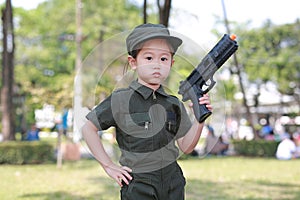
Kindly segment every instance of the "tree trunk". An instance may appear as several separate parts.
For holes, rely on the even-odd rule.
[[[146,24],[147,22],[147,17],[148,19],[147,12],[147,0],[144,0],[143,13],[143,23]]]
[[[236,54],[233,55],[233,56],[235,68],[235,73],[237,74],[239,82],[240,89],[243,95],[243,105],[246,110],[246,118],[248,123],[252,130],[255,135],[255,138],[258,138],[258,136],[255,131],[252,114],[251,115],[250,108],[249,106],[248,106],[245,89],[242,76],[241,69],[242,66],[239,63]],[[225,27],[227,31],[228,34],[230,34],[229,22],[228,21],[226,11],[225,4],[224,0],[222,0],[223,13],[224,15]]]
[[[14,72],[14,62],[13,64],[14,56],[14,45],[13,22],[13,18],[11,2],[10,0],[7,0],[5,8],[2,11],[3,33],[3,42],[2,65],[2,82],[1,95],[2,117],[2,130],[4,141],[9,140],[15,140],[14,106],[13,103],[13,94]]]
[[[164,3],[161,2],[161,0],[157,0],[157,4],[159,11],[159,23],[165,25],[167,28],[168,26],[169,19],[171,7],[171,0],[164,0]]]

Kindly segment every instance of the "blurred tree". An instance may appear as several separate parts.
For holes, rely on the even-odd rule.
[[[58,110],[67,107],[72,107],[73,87],[75,59],[75,5],[73,1],[48,0],[32,10],[14,9],[15,41],[17,48],[15,52],[15,81],[20,87],[20,92],[27,94],[26,99],[26,116],[32,120],[34,108],[39,108],[45,103],[53,104]],[[275,26],[270,22],[263,27],[251,30],[239,25],[240,29],[236,28],[234,32],[238,34],[239,49],[238,56],[250,81],[263,83],[271,81],[277,84],[279,91],[283,94],[293,94],[299,98],[299,85],[300,81],[299,56],[299,21],[293,24]],[[130,0],[117,0],[113,1],[107,0],[82,0],[83,4],[83,35],[82,52],[83,58],[87,57],[93,48],[98,44],[123,31],[128,30],[143,22],[141,15],[143,9]],[[108,95],[116,84],[116,75],[122,75],[122,67],[119,67],[125,62],[113,62],[117,67],[112,67],[109,72],[104,74],[98,82],[97,95]],[[171,0],[157,0],[158,10],[152,5],[148,5],[147,22],[157,23],[157,13],[160,13],[160,19],[165,18],[159,22],[167,25],[171,7]],[[191,66],[187,66],[182,60],[183,64],[178,71],[182,77],[189,74]],[[230,81],[225,87],[235,91]],[[169,79],[178,80],[176,76]],[[172,86],[176,92],[176,87]]]
[[[159,12],[159,23],[165,25],[167,28],[169,24],[169,19],[171,7],[171,0],[157,0],[157,4]]]
[[[243,105],[245,109],[246,113],[246,118],[248,123],[252,130],[253,131],[255,130],[254,125],[252,113],[250,111],[250,107],[248,103],[248,100],[246,96],[245,87],[243,78],[242,73],[242,66],[240,65],[238,60],[236,54],[234,54],[233,57],[235,72],[235,73],[237,76],[240,90],[243,96],[242,98],[243,100]],[[223,13],[224,17],[224,22],[227,34],[231,34],[231,30],[229,26],[229,22],[228,19],[224,0],[222,0]],[[258,138],[257,134],[256,137],[257,138]]]
[[[14,36],[13,13],[11,2],[10,0],[6,0],[5,8],[2,10],[3,38],[2,66],[2,79],[1,96],[2,118],[2,129],[3,137],[4,141],[9,140],[15,140],[15,118],[14,111],[15,111],[13,102],[14,96],[14,55],[14,47],[15,49]]]
[[[143,7],[143,23],[146,24],[147,22],[148,15],[147,12],[147,0],[144,0]]]
[[[76,29],[75,18],[75,5],[73,1],[69,1],[49,0],[41,4],[35,9],[31,10],[15,9],[16,39],[16,59],[15,78],[17,83],[20,83],[22,92],[27,94],[26,101],[28,118],[32,118],[34,109],[39,108],[45,103],[52,104],[59,110],[59,109],[72,107],[73,88],[75,60],[75,33]],[[129,29],[138,23],[141,23],[142,19],[138,17],[140,13],[140,8],[125,0],[118,0],[114,1],[106,0],[98,1],[94,0],[92,1],[83,1],[82,15],[83,21],[83,31],[82,54],[84,58],[101,42],[116,34]],[[108,81],[105,85],[101,85],[101,88],[111,88],[112,84]]]
[[[165,25],[167,28],[169,24],[170,13],[171,11],[171,0],[156,0],[156,4],[158,11],[158,12],[159,21],[154,23],[159,23]],[[148,7],[152,8],[153,5],[152,4],[148,4],[147,0],[144,0],[143,7],[143,23],[147,23],[152,20],[149,20],[148,17],[148,11],[147,13]]]
[[[299,98],[300,87],[299,85],[300,79],[300,23],[298,19],[295,23],[282,25],[273,25],[271,21],[267,20],[263,27],[249,30],[238,30],[240,48],[238,56],[239,55],[243,64],[245,71],[248,76],[250,82],[262,85],[268,82],[272,82],[276,84],[278,89],[281,94],[290,95],[294,95],[300,107]]]

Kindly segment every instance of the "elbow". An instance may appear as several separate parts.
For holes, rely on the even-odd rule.
[[[186,149],[181,151],[185,154],[189,154],[193,152],[193,149]]]
[[[183,139],[179,139],[177,142],[179,148],[184,154],[188,154],[192,153],[192,150],[193,152],[195,146],[194,145],[190,145],[184,144],[184,143]]]
[[[184,154],[188,154],[192,153],[192,152],[194,149],[195,148],[187,147],[181,147],[180,149]]]

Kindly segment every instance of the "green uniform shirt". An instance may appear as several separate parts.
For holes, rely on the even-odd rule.
[[[137,81],[133,81],[129,87],[115,91],[106,99],[98,105],[87,115],[87,119],[91,121],[99,130],[104,130],[114,126],[116,129],[116,138],[121,151],[120,164],[132,168],[135,173],[152,171],[163,168],[176,160],[179,153],[178,149],[175,144],[176,139],[184,136],[191,127],[191,122],[181,101],[176,97],[167,94],[162,87],[155,91],[138,83]]]

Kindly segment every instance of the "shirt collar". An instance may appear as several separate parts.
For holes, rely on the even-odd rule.
[[[137,82],[139,81],[134,81],[130,84],[130,88],[131,88],[135,91],[142,95],[144,99],[147,99],[153,94],[154,90],[153,90],[150,88],[146,86],[139,83]],[[168,95],[164,90],[162,86],[160,85],[161,86],[154,92],[156,93],[158,93],[164,96],[168,96]]]

